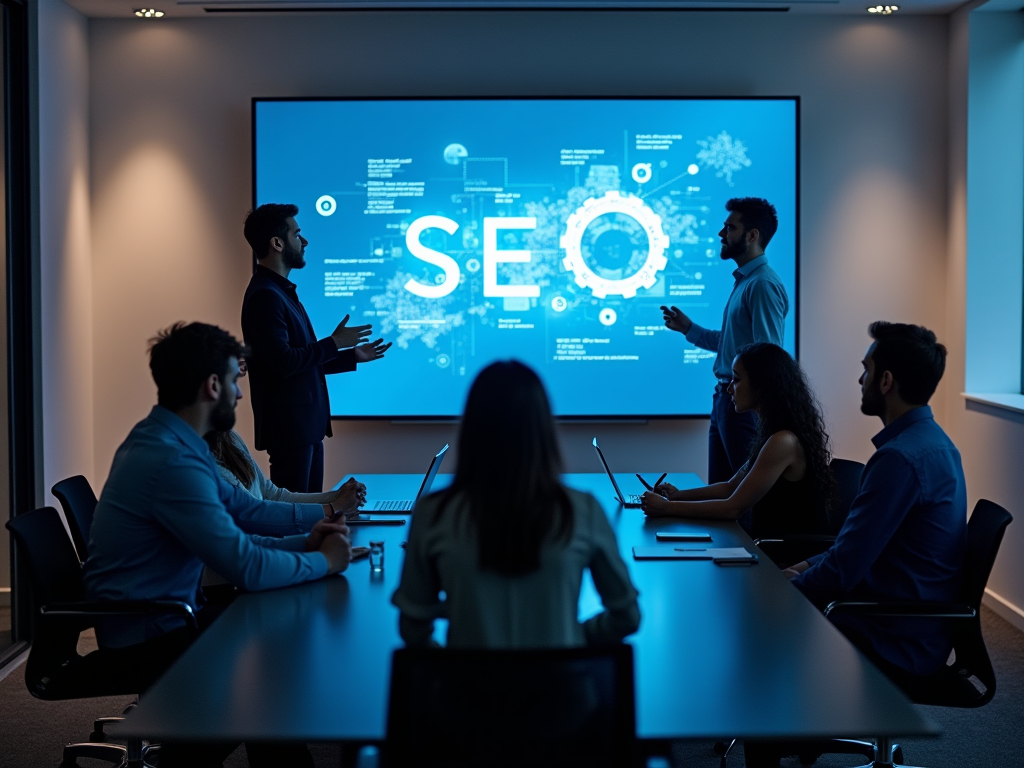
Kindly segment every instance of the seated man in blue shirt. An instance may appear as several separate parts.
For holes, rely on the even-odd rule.
[[[956,601],[967,542],[965,481],[959,452],[936,422],[927,403],[944,373],[946,350],[931,331],[915,325],[875,322],[869,328],[873,341],[863,361],[861,411],[881,419],[885,427],[872,439],[877,450],[865,466],[858,495],[832,548],[784,571],[808,598],[821,608],[835,600],[891,601]],[[935,672],[946,662],[952,647],[951,629],[938,619],[872,619],[843,616],[834,623],[869,658],[896,683]],[[744,748],[747,768],[778,768],[781,756],[800,753],[801,743],[746,742]]]
[[[199,614],[201,627],[209,622],[201,610],[200,581],[205,563],[232,583],[247,590],[262,590],[297,584],[346,570],[351,558],[351,545],[342,515],[357,508],[366,490],[357,482],[325,512],[323,506],[261,501],[223,481],[203,436],[213,430],[227,430],[233,427],[236,401],[241,396],[236,383],[243,346],[226,332],[212,325],[179,323],[158,336],[150,349],[150,365],[158,390],[158,403],[118,449],[95,511],[84,575],[87,597],[92,600],[172,600],[184,602]],[[143,620],[113,619],[97,626],[97,638],[112,667],[137,681],[140,694],[186,649],[193,637],[180,618],[162,617]],[[272,538],[242,532],[236,519],[261,520],[267,528],[277,519],[283,530],[306,527],[311,533]],[[206,751],[187,751],[180,763],[200,764],[207,759]],[[175,748],[161,758],[175,763]],[[301,521],[317,519],[309,526]]]
[[[959,451],[935,421],[928,403],[944,371],[946,351],[930,330],[912,325],[877,322],[869,326],[873,341],[863,361],[861,411],[880,418],[885,428],[872,439],[877,450],[865,467],[858,495],[833,546],[827,552],[786,570],[795,585],[820,607],[839,599],[874,601],[954,601],[957,597],[967,544],[967,506],[965,482]],[[881,668],[895,678],[905,674],[928,676],[947,661],[952,643],[950,628],[940,620],[887,620],[843,617],[836,625]]]

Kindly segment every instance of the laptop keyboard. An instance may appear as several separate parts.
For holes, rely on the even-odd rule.
[[[383,501],[376,501],[371,511],[411,511],[413,508],[413,501],[409,500],[387,500]]]

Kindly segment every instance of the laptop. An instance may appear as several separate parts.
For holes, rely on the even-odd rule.
[[[414,500],[372,500],[368,499],[360,509],[361,512],[391,513],[405,513],[411,511],[419,500],[429,494],[436,475],[450,446],[446,443],[443,448],[434,456],[424,477],[418,493]]]
[[[609,478],[615,491],[617,501],[626,508],[634,509],[641,508],[642,495],[633,494],[626,496],[623,495],[598,443],[596,436],[592,443],[603,467]]]

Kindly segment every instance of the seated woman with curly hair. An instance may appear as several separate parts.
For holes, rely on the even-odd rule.
[[[835,483],[829,465],[831,458],[829,440],[820,408],[799,365],[785,350],[774,344],[756,343],[742,348],[733,363],[733,377],[728,389],[736,412],[754,411],[757,416],[758,431],[746,463],[729,481],[681,491],[669,484],[663,484],[643,496],[643,510],[649,516],[736,520],[756,539],[790,534],[815,534],[828,532],[827,514]]]

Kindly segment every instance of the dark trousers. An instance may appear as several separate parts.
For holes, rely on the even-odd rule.
[[[733,407],[732,399],[721,384],[716,386],[710,419],[708,484],[726,482],[741,468],[748,458],[750,447],[756,436],[756,418],[753,412],[737,413]]]
[[[323,492],[324,458],[323,440],[313,444],[304,446],[272,447],[267,448],[270,464],[270,479],[278,487],[295,492]]]
[[[731,396],[725,391],[724,385],[718,384],[715,389],[710,420],[708,484],[725,482],[732,478],[748,459],[750,447],[756,436],[756,418],[753,412],[737,413],[734,408]],[[751,529],[751,511],[747,510],[738,519],[739,524],[749,533]]]

